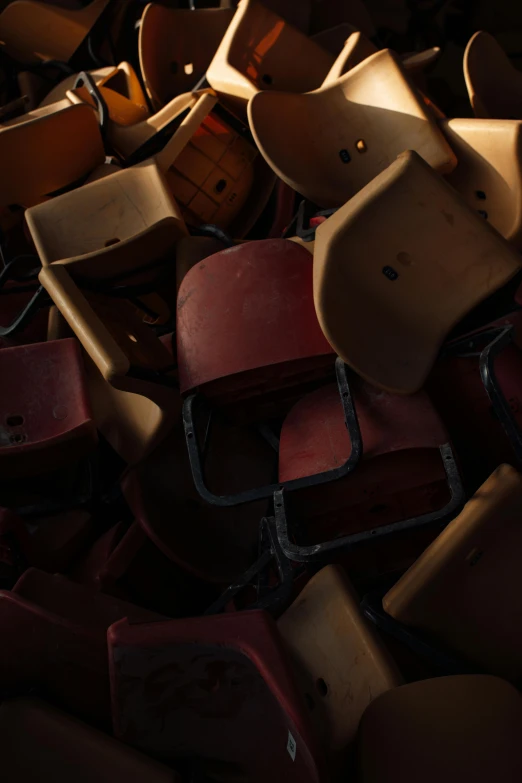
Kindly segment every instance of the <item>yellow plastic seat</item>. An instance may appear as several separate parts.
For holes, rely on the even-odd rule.
[[[275,180],[274,175],[249,139],[234,127],[236,120],[221,110],[216,97],[208,92],[186,93],[175,98],[156,114],[136,124],[124,126],[113,123],[110,127],[110,137],[116,150],[125,157],[139,154],[161,134],[178,125],[166,148],[155,157],[164,161],[163,170],[173,195],[181,207],[184,218],[191,224],[212,223],[229,230],[237,237],[245,235],[254,223],[267,202]]]
[[[99,69],[90,74],[106,105],[108,112],[108,135],[112,143],[114,135],[114,126],[127,127],[146,120],[149,116],[146,99],[135,71],[129,63],[123,61],[115,68],[107,68]],[[48,95],[41,105],[48,105],[50,97],[54,95],[58,98],[66,97],[73,103],[87,103],[97,109],[97,105],[85,86],[73,87],[79,75],[75,75],[67,78]]]
[[[86,37],[108,4],[109,0],[95,0],[85,7],[75,10],[32,0],[14,0],[0,13],[0,40],[4,52],[14,59],[26,64],[47,60],[58,60],[67,62],[72,56]]]
[[[426,630],[436,640],[487,671],[518,683],[522,675],[522,627],[518,620],[522,614],[522,579],[518,555],[522,540],[522,476],[510,465],[501,465],[486,481],[466,505],[460,515],[456,517],[384,597],[383,606],[390,615],[409,626]]]
[[[519,692],[508,683],[495,677],[467,675],[443,677],[411,683],[386,692],[373,701],[362,718],[359,735],[358,783],[462,783],[467,780],[476,783],[515,783],[522,779],[522,699]]]
[[[462,196],[471,207],[484,217],[508,240],[518,249],[522,249],[522,122],[514,120],[453,119],[441,121],[440,127],[460,162],[455,170],[446,179]]]
[[[3,172],[0,181],[0,205],[17,204],[28,207],[39,203],[55,191],[71,185],[85,176],[104,161],[105,153],[96,115],[90,106],[84,105],[73,106],[65,100],[12,119],[0,126],[0,164]]]
[[[255,0],[241,0],[230,24],[207,70],[207,80],[226,105],[241,115],[245,114],[247,101],[260,90],[283,90],[300,93],[318,88],[322,83],[334,61],[333,56],[287,22]]]
[[[129,464],[135,464],[144,458],[165,437],[180,418],[181,400],[172,385],[162,384],[162,379],[168,381],[172,365],[172,358],[168,350],[150,328],[145,325],[128,302],[101,295],[84,296],[64,266],[57,264],[41,269],[39,279],[60,313],[82,345],[86,354],[86,370],[93,414],[97,427],[119,455]]]
[[[151,759],[102,732],[43,702],[26,698],[18,698],[4,701],[0,707],[0,724],[2,732],[2,773],[5,780],[27,783],[41,779],[62,783],[110,783],[116,779],[129,783],[174,783],[180,779],[173,770]]]
[[[467,312],[513,277],[522,268],[519,254],[440,177],[414,151],[400,154],[399,158],[321,225],[317,228],[314,252],[314,297],[316,310],[323,332],[339,356],[369,382],[393,392],[414,393],[422,387],[446,335]]]
[[[404,149],[413,149],[440,173],[448,173],[456,166],[456,158],[417,91],[411,86],[397,57],[389,50],[383,50],[369,57],[336,81],[313,92],[301,95],[275,92],[262,92],[254,96],[248,106],[248,116],[253,135],[261,152],[276,174],[293,189],[320,206],[333,207],[342,205],[390,164]]]
[[[327,749],[333,767],[338,767],[354,744],[360,719],[368,704],[382,693],[401,684],[401,678],[390,656],[382,645],[375,632],[362,615],[357,596],[340,566],[329,565],[317,573],[308,583],[294,602],[278,620],[278,629],[291,653],[297,677],[318,733]]]
[[[145,8],[141,20],[139,34],[139,53],[140,65],[146,90],[155,107],[159,109],[179,94],[190,92],[205,73],[234,14],[234,8],[206,8],[194,10],[170,8],[150,2]]]
[[[464,75],[469,98],[476,118],[489,119],[522,119],[522,73],[513,66],[505,53],[492,35],[480,30],[472,36],[466,48],[464,56]]]

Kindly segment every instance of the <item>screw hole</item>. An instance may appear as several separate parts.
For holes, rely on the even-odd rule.
[[[15,427],[23,425],[25,420],[23,416],[21,415],[11,415],[6,418],[6,422],[7,426],[11,427]]]
[[[220,179],[216,184],[215,189],[217,193],[221,193],[226,187],[227,183],[225,179]]]
[[[272,77],[268,74],[264,74],[262,77],[262,80],[265,84],[270,85],[274,82],[273,81]]]
[[[372,530],[371,533],[371,535],[375,535],[377,534],[377,530]]]
[[[351,161],[351,157],[347,149],[343,149],[339,151],[339,156],[342,162],[346,164],[350,162]]]
[[[22,443],[25,439],[23,435],[19,433],[16,433],[18,434],[11,435],[9,439],[11,444],[18,444]]]
[[[486,196],[485,192],[481,190],[477,190],[475,193],[476,197],[481,200],[486,200]]]
[[[192,437],[193,439],[193,431],[192,433],[191,431],[187,433],[187,437],[191,439]]]
[[[326,697],[328,693],[328,687],[324,679],[322,678],[318,678],[316,682],[316,686],[319,693],[322,697]]]
[[[399,275],[395,269],[392,268],[394,267],[389,266],[385,266],[382,270],[382,272],[386,278],[390,280],[390,281],[394,281],[398,279]]]
[[[113,238],[108,240],[107,240],[104,245],[106,247],[108,247],[116,244],[120,242],[120,239],[118,238]]]
[[[359,153],[364,153],[367,151],[367,147],[366,143],[364,139],[360,139],[355,143],[356,148]]]
[[[280,508],[281,506],[282,508],[282,503],[278,502],[277,504],[276,502],[276,507]]]
[[[190,75],[193,73],[194,69],[194,67],[192,63],[188,63],[184,65],[184,71],[186,75]]]
[[[482,217],[487,220],[488,218],[488,214],[487,212],[482,210],[478,210],[478,214]]]

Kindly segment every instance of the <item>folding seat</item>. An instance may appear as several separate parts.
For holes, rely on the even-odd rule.
[[[140,24],[139,35],[139,52],[140,66],[146,90],[155,108],[159,109],[178,95],[191,91],[204,75],[234,14],[234,8],[204,8],[192,10],[166,7],[150,2],[144,9]]]
[[[246,779],[255,783],[271,776],[277,780],[323,782],[324,764],[305,705],[293,680],[293,672],[274,622],[264,611],[250,611],[192,619],[143,624],[115,623],[108,632],[113,708],[113,725],[115,736],[152,756],[169,763],[182,759],[188,771],[226,781]]]
[[[354,748],[359,722],[367,706],[382,693],[400,685],[402,680],[391,657],[382,644],[374,630],[361,613],[357,596],[341,568],[330,565],[319,571],[308,583],[294,602],[282,615],[277,622],[278,629],[290,652],[297,679],[309,708],[316,731],[327,751],[332,772],[340,773]]]
[[[2,765],[6,779],[29,783],[42,777],[60,783],[67,783],[73,779],[78,783],[110,783],[115,780],[124,780],[128,783],[176,783],[179,779],[176,772],[126,747],[100,731],[43,702],[32,699],[21,698],[4,701],[0,707],[0,724],[3,740]]]
[[[486,32],[480,31],[473,35],[467,45],[464,55],[464,75],[469,98],[476,118],[490,119],[515,120],[522,119],[522,111],[520,107],[522,96],[522,75],[513,65],[493,36]]]
[[[0,350],[0,407],[2,414],[0,429],[0,460],[2,467],[2,476],[11,478],[38,474],[64,466],[79,459],[95,448],[97,441],[96,425],[93,419],[80,347],[74,338],[56,341],[4,348]]]
[[[224,104],[240,116],[245,116],[247,101],[260,90],[284,90],[301,93],[319,87],[328,73],[334,58],[313,41],[272,11],[254,0],[241,0],[235,13],[207,70],[206,77],[212,88],[217,92]]]
[[[68,100],[63,100],[8,121],[0,125],[0,157],[3,174],[0,190],[0,204],[5,206],[15,204],[30,207],[43,201],[54,192],[72,185],[87,175],[106,158],[103,143],[95,113],[89,105],[72,106]],[[42,155],[43,148],[47,154]]]
[[[470,310],[514,277],[520,270],[519,254],[413,151],[405,153],[317,229],[314,253],[314,297],[317,315],[323,332],[340,357],[368,381],[389,391],[412,394],[422,386],[448,333]]]
[[[89,394],[97,427],[120,456],[131,465],[143,458],[173,428],[180,409],[179,397],[174,388],[175,381],[172,375],[172,358],[168,350],[138,316],[129,302],[91,293],[90,299],[84,296],[61,264],[51,264],[40,272],[40,282],[85,350]]]
[[[36,569],[29,569],[18,581],[12,591],[0,591],[0,625],[4,642],[0,656],[0,688],[3,695],[18,695],[31,690],[61,705],[75,714],[106,725],[110,719],[110,701],[107,659],[106,629],[115,621],[125,617],[143,621],[162,619],[160,615],[88,589],[61,576],[47,574]]]
[[[445,178],[461,195],[471,208],[475,210],[520,251],[522,246],[522,122],[513,120],[465,119],[440,120],[440,127],[458,158],[458,167]]]
[[[517,556],[521,535],[520,515],[522,507],[522,476],[510,465],[500,465],[479,489],[465,507],[383,598],[383,608],[389,615],[409,628],[428,634],[435,644],[454,652],[484,672],[499,675],[516,683],[522,675],[522,637],[517,619],[522,611],[519,596],[520,571]]]
[[[451,172],[458,162],[421,96],[411,84],[397,56],[387,49],[371,55],[338,79],[314,91],[301,94],[267,91],[254,95],[248,105],[248,118],[256,143],[267,162],[281,179],[312,202],[324,207],[339,207],[356,194],[407,149],[415,150],[434,169],[443,174]],[[279,120],[276,126],[272,120],[275,115]]]
[[[514,783],[522,776],[522,756],[520,738],[522,734],[522,701],[519,693],[502,679],[486,676],[450,676],[410,683],[381,694],[368,707],[362,719],[358,739],[359,748],[358,781],[364,783],[435,783],[443,779],[451,783],[469,779],[482,783],[498,780]]]
[[[423,528],[437,529],[437,525],[452,517],[465,500],[459,473],[446,429],[424,391],[408,397],[385,393],[359,379],[352,379],[351,386],[362,442],[362,460],[353,472],[326,485],[301,487],[287,495],[283,506],[280,492],[276,496],[276,514],[279,540],[286,555],[300,562],[338,554],[358,544],[370,544],[392,534],[414,533]],[[344,412],[337,386],[332,383],[306,395],[290,410],[281,427],[279,453],[279,483],[287,487],[304,477],[336,472],[350,457],[354,445],[344,423]]]
[[[4,52],[19,62],[26,64],[50,60],[68,61],[88,35],[108,4],[109,0],[94,0],[83,8],[71,9],[32,0],[16,0],[5,7],[0,16],[0,36]]]
[[[427,381],[427,387],[452,436],[457,449],[474,480],[483,481],[501,463],[522,460],[522,359],[517,332],[522,324],[521,313],[515,312],[493,323],[448,342]]]

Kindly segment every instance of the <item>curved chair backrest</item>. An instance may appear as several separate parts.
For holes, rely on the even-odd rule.
[[[459,162],[455,170],[447,176],[447,181],[459,192],[469,205],[494,226],[504,238],[510,241],[517,249],[522,250],[522,122],[515,120],[453,119],[440,121],[439,125],[455,153]]]
[[[516,682],[522,677],[522,629],[514,620],[522,612],[521,589],[522,580],[518,555],[522,540],[522,476],[510,465],[501,465],[485,482],[457,516],[386,595],[383,600],[384,609],[397,620],[430,633],[432,637],[486,671]]]
[[[181,391],[186,392],[202,386],[209,395],[225,388],[238,390],[246,386],[257,387],[250,375],[257,373],[281,386],[285,375],[294,375],[303,362],[316,364],[326,356],[331,359],[331,350],[320,329],[313,309],[312,290],[312,257],[305,249],[286,239],[251,241],[216,253],[195,266],[186,274],[179,289],[177,311],[177,348]]]
[[[207,71],[207,80],[225,104],[241,114],[245,113],[247,101],[260,90],[283,90],[301,92],[314,89],[320,86],[333,63],[333,57],[305,35],[255,0],[241,0],[235,14]]]
[[[386,692],[373,701],[362,718],[359,735],[358,782],[363,783],[436,783],[442,780],[452,783],[470,780],[480,783],[501,780],[505,783],[515,783],[522,777],[522,754],[520,748],[520,738],[522,734],[522,698],[517,690],[501,679],[480,675],[461,675],[414,682]]]
[[[74,106],[67,100],[44,107],[0,125],[0,165],[2,172],[0,183],[0,205],[18,204],[29,208],[43,201],[47,195],[75,183],[104,161],[105,153],[96,114],[90,106],[84,104]]]
[[[180,397],[171,386],[161,384],[162,375],[168,376],[172,366],[172,357],[165,346],[135,313],[129,303],[94,294],[88,300],[77,287],[62,265],[54,264],[40,271],[40,281],[80,342],[91,361],[87,365],[91,402],[97,426],[118,453],[129,463],[136,463],[155,447],[168,433],[180,412]]]
[[[466,48],[464,56],[464,75],[469,97],[476,118],[505,119],[522,119],[522,73],[513,66],[508,57],[492,35],[480,30],[472,36]]]
[[[307,584],[294,602],[277,621],[278,629],[292,656],[298,682],[310,707],[310,714],[334,767],[340,766],[354,745],[360,720],[368,704],[382,693],[401,684],[402,680],[391,657],[361,612],[357,595],[340,567],[329,565],[317,573]]]
[[[145,8],[141,19],[139,35],[139,59],[145,87],[155,107],[159,109],[173,99],[177,95],[191,91],[205,73],[235,12],[233,8],[205,8],[193,10],[170,8],[150,2]]]
[[[26,64],[49,60],[68,61],[88,34],[108,4],[109,0],[95,0],[82,8],[75,10],[32,0],[16,0],[6,7],[0,15],[0,38],[5,52],[16,60]]]
[[[178,779],[177,773],[153,760],[146,757],[114,740],[106,734],[43,702],[22,698],[3,701],[0,707],[0,725],[5,744],[2,763],[6,779],[24,781],[41,777],[60,783],[69,783],[72,774],[77,783],[108,783],[111,779],[124,780],[128,783],[176,783]]]
[[[413,149],[440,173],[448,173],[456,166],[456,158],[417,91],[411,84],[397,57],[389,50],[383,50],[367,58],[336,81],[315,91],[301,95],[277,92],[262,92],[253,97],[248,106],[248,117],[254,137],[263,156],[279,177],[299,193],[320,206],[333,207],[343,204],[369,182],[406,149]]]
[[[314,294],[316,310],[322,329],[339,356],[368,381],[390,391],[412,394],[423,385],[444,339],[456,323],[471,309],[511,279],[521,268],[520,255],[414,152],[406,152],[317,229],[314,253]]]
[[[116,623],[109,629],[108,637],[115,736],[145,752],[175,763],[180,757],[203,759],[202,768],[211,778],[229,781],[240,779],[263,783],[272,775],[275,780],[293,783],[318,783],[323,779],[323,762],[304,702],[294,682],[292,669],[273,619],[262,610],[142,624]],[[129,675],[128,662],[133,662],[133,673]],[[170,717],[165,723],[159,717],[166,714]]]
[[[146,99],[135,71],[129,63],[123,61],[117,67],[97,78],[95,74],[91,75],[101,96],[105,102],[108,112],[108,133],[110,140],[113,135],[113,126],[126,127],[134,125],[145,120],[149,115]],[[74,87],[74,82],[69,89],[65,89],[66,97],[73,103],[85,102],[97,108],[96,102],[85,86]]]

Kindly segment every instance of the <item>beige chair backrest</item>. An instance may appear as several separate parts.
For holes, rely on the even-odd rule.
[[[336,352],[366,380],[391,392],[414,393],[422,387],[446,335],[467,312],[508,281],[522,268],[519,254],[440,177],[414,151],[400,154],[399,158],[321,225],[317,228],[314,252],[314,297],[316,310],[323,332]]]
[[[505,239],[509,240],[517,249],[522,250],[522,122],[515,120],[472,119],[442,120],[439,126],[455,153],[459,162],[455,170],[447,176],[447,181],[459,192],[469,205],[492,224]]]
[[[96,114],[89,105],[73,106],[66,100],[38,109],[0,125],[0,163],[2,174],[0,181],[0,205],[17,204],[28,207],[40,203],[46,196],[79,180],[104,161],[105,153]]]
[[[191,91],[205,73],[235,12],[234,8],[205,8],[194,10],[170,8],[150,2],[145,8],[141,20],[139,34],[139,53],[140,65],[146,90],[155,108],[159,109],[178,95]]]
[[[383,50],[369,57],[331,84],[306,94],[264,92],[256,94],[248,104],[248,117],[254,137],[262,154],[279,177],[295,190],[320,206],[333,207],[342,205],[391,163],[406,149],[413,149],[440,173],[448,173],[456,166],[456,158],[424,102],[410,82],[396,55],[389,50]]]
[[[522,778],[522,697],[516,689],[501,679],[480,675],[464,675],[438,678],[411,683],[386,692],[372,702],[362,719],[359,735],[358,783],[460,783],[464,781],[516,783]]]
[[[308,583],[294,602],[278,620],[278,629],[291,653],[297,677],[313,720],[334,767],[343,761],[355,742],[359,722],[368,704],[380,694],[401,684],[401,678],[391,657],[382,645],[375,632],[362,615],[356,593],[340,567],[329,565],[317,573]]]
[[[140,319],[129,303],[93,293],[88,299],[79,289],[63,266],[54,264],[41,270],[39,279],[68,325],[79,340],[90,360],[87,364],[87,374],[93,413],[98,428],[117,452],[130,464],[140,461],[167,435],[179,418],[181,405],[179,394],[174,388],[132,375],[133,368],[149,371],[169,373],[173,360],[166,347]]]
[[[518,682],[522,676],[522,627],[518,620],[522,613],[522,576],[518,554],[522,545],[522,476],[510,465],[501,465],[485,482],[466,505],[462,512],[447,527],[387,594],[383,600],[383,606],[388,613],[405,624],[428,631],[434,638],[491,673]]]
[[[92,76],[107,107],[108,113],[108,131],[109,139],[113,141],[114,127],[125,128],[146,120],[149,115],[146,99],[135,71],[129,63],[123,62],[109,72],[99,77]],[[97,108],[96,102],[85,86],[74,88],[74,82],[70,89],[66,89],[66,97],[73,103],[85,102]]]
[[[513,66],[505,53],[492,35],[479,30],[469,41],[464,54],[464,75],[469,97],[476,118],[507,119],[522,119],[522,73]]]
[[[55,708],[44,702],[22,698],[3,701],[0,707],[0,725],[3,739],[2,760],[2,774],[5,780],[27,783],[39,779],[62,783],[109,783],[114,780],[130,783],[175,783],[178,779],[177,773],[96,729]]]
[[[85,7],[74,10],[42,2],[36,2],[32,0],[16,0],[6,7],[0,15],[0,40],[4,51],[11,57],[25,64],[48,60],[68,61],[88,34],[110,0],[95,0]]]
[[[223,102],[233,110],[244,115],[247,101],[260,90],[285,90],[300,93],[320,87],[335,59],[309,38],[256,0],[241,0],[235,14],[207,71],[207,80]]]

